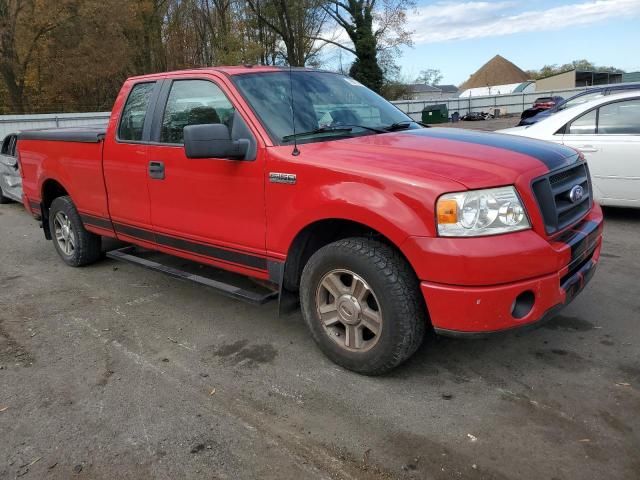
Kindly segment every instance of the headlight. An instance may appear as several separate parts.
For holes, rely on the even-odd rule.
[[[437,206],[437,218],[438,232],[440,236],[455,237],[483,236],[523,230],[530,228],[530,224],[523,205],[514,187],[504,187],[445,194],[438,199]]]

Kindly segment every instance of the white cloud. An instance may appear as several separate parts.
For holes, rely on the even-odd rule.
[[[520,2],[506,1],[487,2],[483,1],[453,2],[442,2],[418,8],[416,12],[409,15],[409,29],[414,31],[413,40],[416,45],[453,40],[466,40],[487,37],[509,35],[524,32],[539,32],[551,30],[567,29],[573,26],[583,26],[618,17],[630,18],[640,15],[640,0],[596,0],[581,2],[549,8],[544,10],[513,11]]]

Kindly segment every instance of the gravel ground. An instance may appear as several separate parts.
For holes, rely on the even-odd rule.
[[[428,339],[414,358],[388,376],[368,378],[340,369],[326,359],[313,344],[298,312],[278,318],[275,303],[260,308],[231,300],[203,288],[110,259],[80,270],[65,266],[20,204],[0,205],[0,478],[172,479],[177,478],[220,479],[640,479],[640,291],[638,287],[640,214],[630,210],[608,210],[603,259],[594,279],[578,299],[545,327],[528,333],[499,335],[485,340]]]

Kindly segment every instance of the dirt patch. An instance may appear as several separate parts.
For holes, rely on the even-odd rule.
[[[609,427],[618,432],[626,434],[632,432],[633,428],[625,423],[617,417],[606,411],[600,411],[599,415]]]
[[[388,444],[396,453],[399,468],[406,473],[404,478],[421,478],[438,479],[467,478],[493,480],[506,480],[508,477],[499,472],[483,467],[480,461],[443,445],[425,436],[407,432],[393,434],[388,437]]]
[[[538,350],[533,353],[534,356],[548,365],[560,369],[574,372],[584,370],[587,366],[588,361],[581,356],[574,352],[561,349],[549,349],[547,350]]]
[[[22,277],[22,275],[14,275],[10,276],[4,276],[1,278],[0,279],[0,285],[4,285],[3,286],[9,283]]]
[[[219,358],[224,363],[230,365],[238,365],[257,366],[261,364],[270,363],[277,357],[278,353],[276,349],[270,344],[249,344],[248,340],[240,340],[235,342],[211,348],[213,352],[213,356]]]
[[[13,365],[28,367],[32,365],[34,361],[33,355],[22,345],[12,337],[4,327],[3,323],[0,319],[0,365],[4,366]]]
[[[593,329],[594,325],[591,323],[578,317],[559,315],[544,325],[543,329],[544,328],[552,330],[584,331],[588,331]]]
[[[626,365],[624,364],[619,366],[619,370],[623,373],[626,380],[630,383],[632,383],[637,386],[640,382],[640,366],[634,365]]]

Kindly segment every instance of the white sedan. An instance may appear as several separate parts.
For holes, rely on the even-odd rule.
[[[555,114],[533,125],[500,130],[501,133],[530,137],[564,144],[580,150],[587,159],[592,179],[595,198],[601,204],[608,205],[640,208],[640,91],[633,91],[601,97]]]

